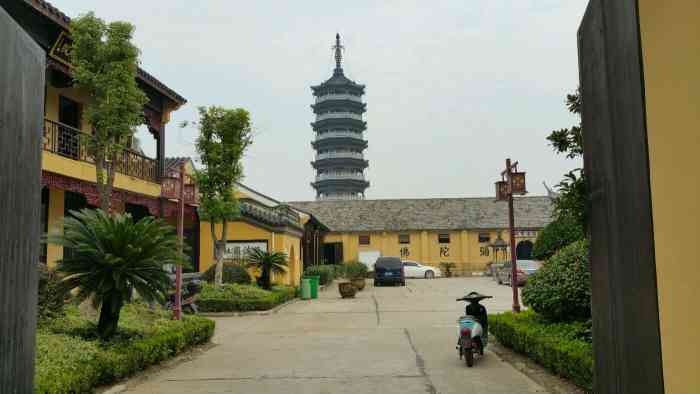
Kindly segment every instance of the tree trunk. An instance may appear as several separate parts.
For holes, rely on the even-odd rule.
[[[123,301],[120,297],[115,295],[104,300],[100,310],[100,315],[97,329],[100,337],[104,340],[108,340],[114,336],[117,331],[120,314],[121,309],[123,305]]]
[[[215,232],[215,225],[213,222],[211,225],[212,236],[214,240],[215,244],[215,256],[216,260],[215,277],[215,287],[220,287],[223,283],[223,263],[226,244],[227,236],[227,222],[225,219],[222,224],[222,235],[220,240],[217,240]]]

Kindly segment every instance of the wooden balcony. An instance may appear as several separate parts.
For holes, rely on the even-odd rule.
[[[179,199],[180,193],[180,182],[178,178],[174,177],[166,177],[161,178],[162,183],[161,196],[170,199]],[[195,205],[199,204],[199,194],[195,184],[189,175],[185,175],[185,179],[184,200],[186,204]]]
[[[45,119],[43,138],[43,149],[52,153],[75,160],[94,164],[94,159],[87,153],[87,143],[93,136],[71,127],[64,124]],[[154,183],[158,183],[158,162],[135,151],[128,149],[124,149],[119,153],[116,164],[116,171],[124,175],[135,177]]]

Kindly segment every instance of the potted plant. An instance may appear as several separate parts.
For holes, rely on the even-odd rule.
[[[345,264],[345,271],[347,278],[356,288],[359,292],[365,288],[365,280],[367,273],[368,269],[366,265],[357,261],[353,261]]]
[[[342,298],[354,298],[357,291],[356,287],[351,283],[353,282],[345,281],[340,281],[342,282],[338,282],[338,288]]]

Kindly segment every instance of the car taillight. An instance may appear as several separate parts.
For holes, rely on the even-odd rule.
[[[471,330],[468,328],[462,328],[461,331],[461,336],[466,337],[471,337]]]

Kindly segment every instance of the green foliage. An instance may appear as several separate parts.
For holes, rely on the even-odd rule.
[[[332,265],[329,266],[332,266],[334,270],[333,277],[336,278],[344,278],[347,276],[347,272],[346,265],[344,264],[336,264]]]
[[[554,213],[559,218],[567,216],[573,218],[584,233],[587,225],[586,218],[586,197],[587,193],[585,175],[580,167],[569,172],[557,186],[559,195],[554,201]],[[580,158],[583,154],[583,131],[579,120],[579,125],[568,128],[553,131],[547,138],[557,153],[564,154],[571,159]],[[567,107],[570,112],[580,117],[582,104],[580,92],[577,88],[576,93],[567,95]]]
[[[350,280],[363,279],[367,276],[368,270],[367,266],[363,263],[356,261],[344,263],[345,267],[346,277]]]
[[[262,289],[258,287],[249,285],[225,284],[219,287],[205,284],[198,298],[197,303],[201,311],[206,312],[228,312],[249,311],[268,310],[295,297],[296,295],[296,289],[288,286],[273,286],[270,291]]]
[[[592,343],[586,339],[590,329],[590,323],[577,322],[553,324],[541,318],[535,313],[531,311],[526,311],[519,314],[508,313],[489,316],[489,332],[495,335],[501,344],[527,356],[559,376],[567,379],[587,391],[592,393],[594,363]]]
[[[527,283],[522,292],[523,302],[545,318],[552,321],[563,321],[586,320],[591,318],[591,276],[588,264],[588,244],[586,240],[581,240],[564,247],[548,260],[537,273],[529,277]]]
[[[539,233],[533,247],[532,254],[533,258],[540,260],[547,260],[562,248],[576,241],[584,239],[585,235],[582,228],[576,220],[570,216],[561,216],[556,219],[544,227]]]
[[[287,254],[283,252],[271,252],[264,251],[259,248],[253,248],[248,253],[246,258],[248,266],[256,268],[260,270],[261,274],[257,281],[259,286],[266,290],[271,290],[271,279],[273,274],[281,274],[286,272],[288,264],[287,258]]]
[[[39,263],[37,267],[38,269],[38,300],[37,305],[38,319],[40,323],[48,319],[62,315],[65,303],[69,295],[69,290],[62,281],[60,275],[53,270],[47,267],[45,264]]]
[[[319,281],[320,285],[327,285],[331,283],[336,277],[336,271],[333,265],[318,265],[307,267],[304,272],[305,276],[318,276],[320,277]]]
[[[114,180],[114,174],[118,161],[118,156],[133,135],[137,126],[143,123],[143,107],[148,100],[146,94],[139,89],[136,81],[138,69],[139,50],[132,42],[134,26],[125,22],[114,22],[107,24],[91,12],[71,20],[71,31],[72,45],[70,53],[70,60],[73,66],[72,76],[76,86],[88,94],[91,103],[84,110],[84,116],[92,127],[94,136],[84,142],[91,157],[95,159],[97,174],[97,187],[100,194],[101,208],[108,211]]]
[[[227,109],[220,107],[198,107],[200,119],[197,123],[200,133],[195,146],[204,169],[195,171],[194,178],[199,190],[200,200],[198,211],[201,220],[210,222],[212,238],[215,242],[216,271],[215,280],[216,286],[222,283],[221,273],[228,228],[227,223],[236,219],[240,216],[240,208],[239,203],[235,196],[234,189],[236,182],[240,180],[243,174],[242,159],[245,152],[252,143],[252,130],[249,112],[244,109]],[[220,238],[216,235],[215,226],[218,222],[222,224],[222,229]]]
[[[252,279],[246,268],[239,263],[236,262],[226,261],[223,266],[223,283],[246,284],[251,284]],[[211,283],[214,281],[216,265],[212,265],[201,275],[201,279]]]
[[[446,277],[452,277],[453,273],[452,274],[452,269],[456,267],[455,263],[451,262],[441,262],[439,265],[441,269],[444,273]]]
[[[95,306],[101,306],[98,331],[103,339],[108,339],[116,333],[121,308],[130,298],[134,289],[143,300],[151,302],[163,302],[170,284],[170,279],[163,268],[163,264],[178,264],[185,260],[177,250],[178,243],[174,229],[163,221],[152,217],[146,217],[135,223],[129,214],[110,215],[101,210],[84,209],[78,212],[74,211],[64,219],[63,233],[54,233],[49,236],[48,241],[71,249],[72,253],[57,262],[57,271],[65,275],[63,281],[69,289],[78,289],[78,298],[82,300],[92,297]]]
[[[82,316],[75,310],[69,310],[65,318],[58,319],[51,324],[42,327],[37,333],[35,393],[93,393],[95,386],[113,383],[147,367],[172,357],[190,347],[208,342],[214,333],[214,322],[198,316],[186,316],[180,321],[170,320],[170,313],[161,309],[150,310],[147,306],[138,304],[125,305],[119,334],[111,342],[101,342],[96,331],[96,324]]]

